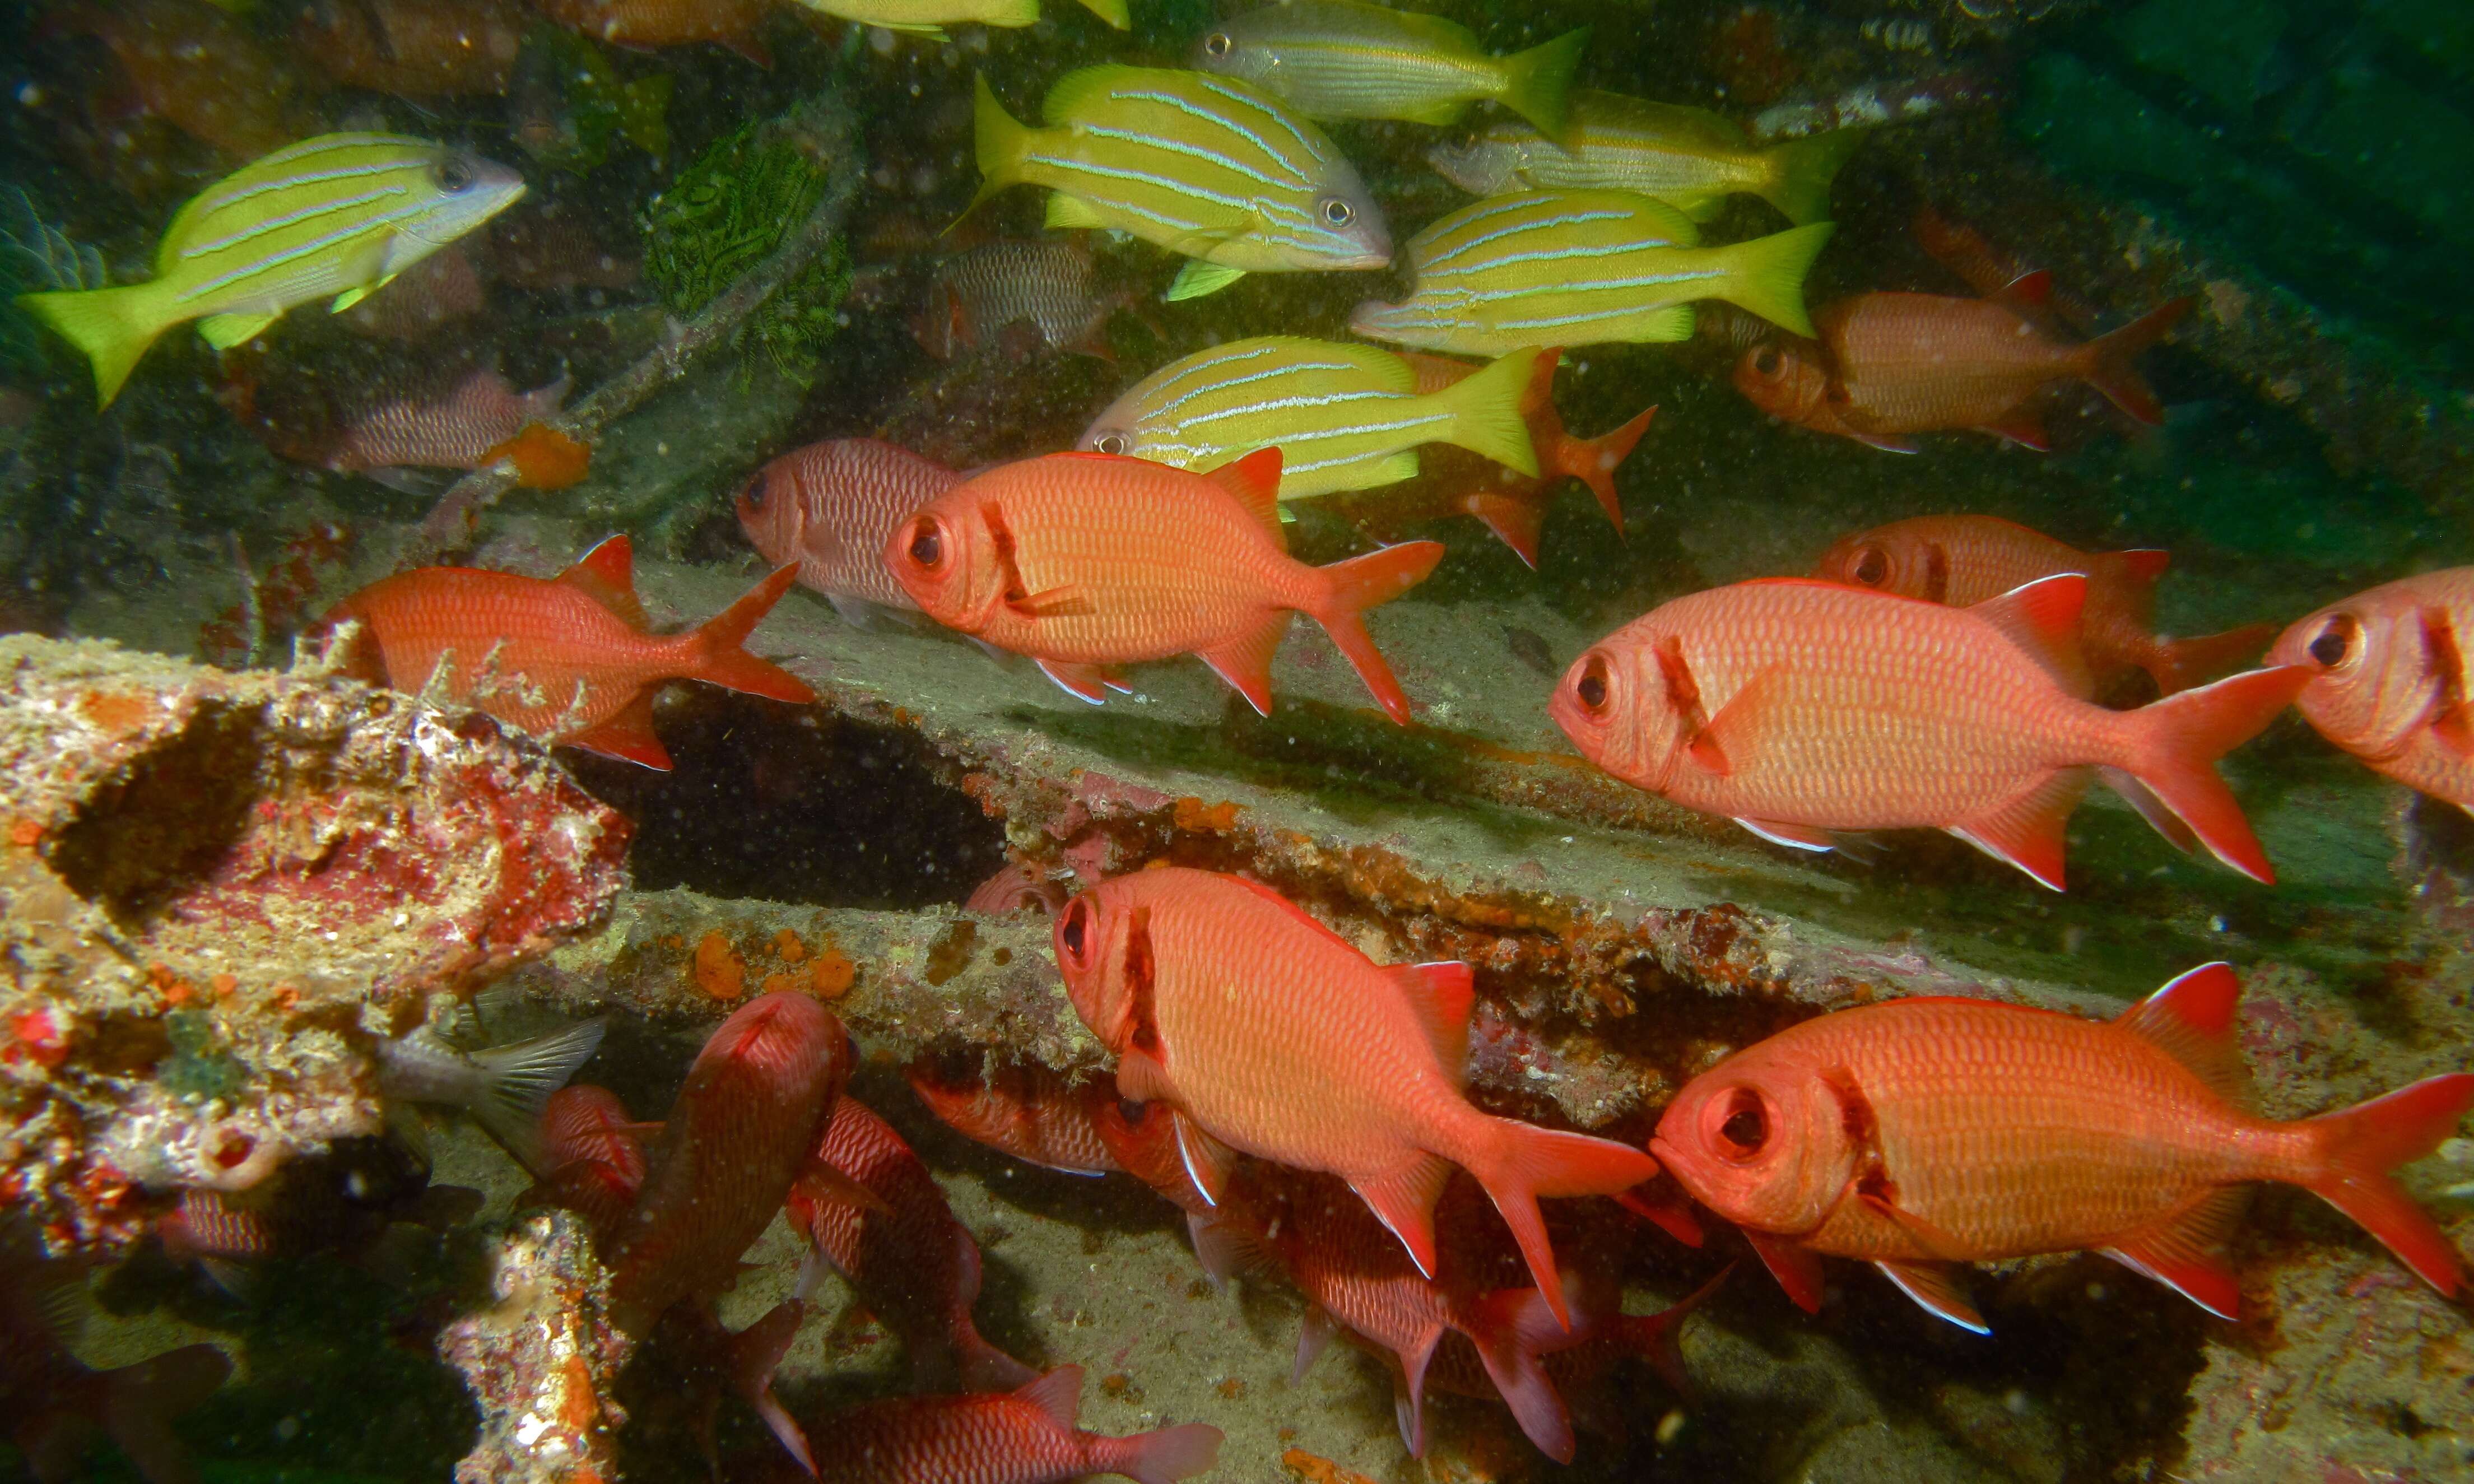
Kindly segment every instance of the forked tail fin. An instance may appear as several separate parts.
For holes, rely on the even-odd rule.
[[[1445,551],[1440,542],[1418,541],[1389,547],[1319,570],[1326,580],[1326,591],[1309,613],[1327,632],[1390,718],[1404,726],[1409,719],[1409,701],[1363,624],[1363,612],[1399,596],[1429,575]]]
[[[1804,338],[1818,338],[1805,302],[1805,277],[1834,231],[1833,223],[1820,222],[1711,251],[1720,256],[1730,270],[1713,283],[1714,295]]]
[[[1624,532],[1623,514],[1613,482],[1613,472],[1629,457],[1658,410],[1654,404],[1611,432],[1589,439],[1573,438],[1558,422],[1556,438],[1541,440],[1538,450],[1542,472],[1547,476],[1566,475],[1583,480],[1590,489],[1620,537]]]
[[[774,1395],[772,1377],[794,1339],[806,1310],[802,1301],[794,1298],[782,1301],[743,1330],[730,1336],[726,1348],[731,1385],[757,1413],[788,1454],[812,1476],[817,1472],[806,1434]]]
[[[742,646],[750,633],[797,579],[798,568],[794,565],[783,567],[692,634],[693,659],[683,674],[733,690],[802,705],[816,698],[812,689],[779,667],[746,653]]]
[[[1565,134],[1573,80],[1590,36],[1590,29],[1586,26],[1503,60],[1503,90],[1498,98],[1506,107],[1522,115],[1551,138],[1562,141]]]
[[[1842,165],[1863,142],[1868,131],[1860,127],[1840,129],[1781,144],[1767,152],[1765,158],[1771,172],[1759,194],[1787,216],[1792,224],[1802,226],[1831,219],[1831,185]]]
[[[1570,1464],[1577,1447],[1568,1408],[1544,1368],[1540,1356],[1571,1343],[1568,1334],[1536,1288],[1497,1290],[1479,1299],[1467,1332],[1488,1374],[1528,1438],[1540,1450],[1560,1463]]]
[[[1219,1428],[1207,1424],[1190,1423],[1112,1441],[1125,1452],[1106,1466],[1144,1484],[1171,1484],[1210,1472],[1216,1467],[1224,1435]]]
[[[1020,161],[1028,147],[1031,131],[1007,112],[982,74],[974,76],[974,159],[982,178],[972,199],[947,231],[993,195],[1015,183]]]
[[[14,303],[77,347],[89,360],[96,386],[98,410],[112,401],[141,357],[165,326],[157,316],[152,284],[144,283],[117,287],[22,294]]]
[[[2187,296],[2171,301],[2133,322],[2082,346],[2082,377],[2132,418],[2150,426],[2163,424],[2163,407],[2133,363],[2138,355],[2153,344],[2188,312],[2195,301]]]
[[[1445,440],[1525,475],[1538,476],[1541,458],[1533,444],[1531,427],[1524,407],[1540,368],[1551,377],[1555,357],[1533,348],[1513,353],[1433,395],[1435,401],[1450,416]]]
[[[2316,672],[2313,668],[2290,666],[2248,671],[2205,687],[2173,694],[2122,717],[2131,740],[2130,757],[2113,761],[2150,790],[2220,861],[2257,881],[2273,885],[2274,873],[2232,792],[2213,767],[2218,759],[2261,732]]]
[[[2304,1127],[2320,1134],[2320,1168],[2294,1180],[2352,1218],[2444,1297],[2454,1297],[2462,1282],[2462,1258],[2446,1236],[2389,1174],[2394,1167],[2428,1155],[2455,1131],[2467,1107],[2474,1107],[2474,1074],[2451,1074],[2435,1077],[2360,1106],[2307,1121]]]
[[[2258,622],[2216,634],[2180,639],[2160,638],[2141,663],[2163,694],[2171,694],[2194,687],[2257,654],[2278,633],[2275,624]]]
[[[1537,1202],[1539,1198],[1616,1194],[1656,1176],[1661,1166],[1647,1152],[1629,1145],[1580,1133],[1550,1130],[1514,1120],[1487,1117],[1486,1147],[1451,1156],[1477,1179],[1511,1229],[1540,1293],[1558,1324],[1569,1327],[1568,1312],[1551,1247]]]

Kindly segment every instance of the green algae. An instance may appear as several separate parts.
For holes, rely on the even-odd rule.
[[[512,89],[522,102],[523,117],[515,139],[532,158],[550,167],[585,175],[607,162],[614,141],[622,139],[658,159],[669,149],[667,114],[675,80],[667,72],[654,72],[632,80],[622,78],[605,51],[583,36],[562,28],[542,25],[526,36]]]
[[[158,1081],[164,1087],[184,1098],[203,1100],[236,1096],[250,1084],[249,1069],[230,1054],[211,1017],[200,1010],[174,1010],[164,1017],[164,1030],[174,1053],[159,1071]]]

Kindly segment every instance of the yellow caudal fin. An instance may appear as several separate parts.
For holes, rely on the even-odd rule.
[[[1764,153],[1764,161],[1768,169],[1766,184],[1758,192],[1799,227],[1831,219],[1831,186],[1840,168],[1868,135],[1864,128],[1845,128],[1783,143]]]
[[[1817,338],[1804,299],[1804,280],[1810,267],[1835,228],[1824,221],[1716,250],[1725,256],[1732,271],[1719,280],[1716,296],[1805,338]]]
[[[1118,31],[1128,31],[1130,27],[1130,17],[1128,0],[1080,0],[1084,7]]]
[[[1591,32],[1584,27],[1502,60],[1502,90],[1497,96],[1504,105],[1529,120],[1551,138],[1563,141],[1568,115],[1568,105],[1573,80]]]
[[[975,76],[974,122],[976,161],[982,178],[975,196],[956,222],[961,220],[992,195],[1017,182],[1016,171],[1029,144],[1031,131],[1009,115],[982,75]]]
[[[1537,360],[1544,352],[1531,348],[1510,353],[1433,396],[1433,401],[1451,415],[1444,440],[1534,478],[1540,471],[1522,403],[1533,380]]]
[[[158,312],[151,283],[88,290],[20,294],[15,303],[82,351],[89,360],[96,384],[99,410],[112,401],[143,354],[165,327]]]

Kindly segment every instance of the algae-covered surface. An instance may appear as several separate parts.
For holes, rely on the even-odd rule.
[[[761,992],[814,996],[856,1039],[850,1089],[913,1147],[983,1263],[979,1329],[1027,1365],[1082,1367],[1081,1425],[1107,1434],[1211,1423],[1223,1480],[2239,1481],[2432,1484],[2474,1471],[2474,1329],[2355,1226],[2295,1189],[2264,1191],[2231,1240],[2244,1314],[2229,1324],[2093,1253],[1992,1264],[1967,1278],[1992,1336],[1943,1325],[1858,1263],[1831,1261],[1820,1313],[1800,1312],[1722,1221],[1698,1251],[1637,1223],[1617,1253],[1627,1312],[1650,1315],[1734,1269],[1677,1332],[1688,1391],[1624,1358],[1565,1466],[1537,1451],[1502,1405],[1429,1389],[1426,1456],[1405,1449],[1385,1361],[1343,1342],[1293,1375],[1307,1304],[1274,1271],[1213,1281],[1177,1209],[1128,1174],[1062,1174],[975,1142],[931,1114],[905,1067],[1026,1068],[1105,1094],[1113,1059],[1068,1003],[1043,914],[964,904],[1003,868],[1020,901],[1164,863],[1250,874],[1385,964],[1460,959],[1476,968],[1467,1086],[1487,1110],[1640,1142],[1677,1089],[1726,1054],[1813,1014],[1905,994],[1972,994],[2102,1016],[2214,959],[2244,974],[2242,1038],[2267,1113],[2299,1118],[2467,1066],[2474,1042],[2474,823],[2369,772],[2289,712],[2220,767],[2277,870],[2272,888],[2179,850],[2101,788],[2072,817],[2064,892],[1936,831],[1884,831],[1823,855],[1775,845],[1598,772],[1546,716],[1564,668],[1624,621],[1689,592],[1810,570],[1838,536],[1918,514],[1996,515],[2092,550],[2167,549],[2154,626],[2185,636],[2290,620],[2378,582],[2474,562],[2474,400],[2458,268],[2473,241],[2474,34],[2440,1],[2082,3],[1438,4],[1501,53],[1589,24],[1584,85],[1723,111],[1766,140],[1862,123],[1805,298],[1973,291],[1919,221],[1976,231],[2005,272],[2050,271],[2049,327],[2078,340],[2187,294],[2188,318],[2140,363],[2166,411],[2148,427],[2069,383],[2038,401],[2050,450],[1948,430],[1904,456],[1775,421],[1730,384],[1758,324],[1708,308],[1691,342],[1572,349],[1552,396],[1576,435],[1658,410],[1614,480],[1622,535],[1577,482],[1554,495],[1533,570],[1473,520],[1388,513],[1380,499],[1294,502],[1289,549],[1319,566],[1409,536],[1445,544],[1436,574],[1366,620],[1413,706],[1398,727],[1312,621],[1292,625],[1262,717],[1194,657],[1143,664],[1100,706],[916,616],[857,623],[794,587],[746,643],[817,693],[808,705],[676,683],[651,706],[670,770],[526,740],[461,707],[365,685],[307,635],[347,593],[437,560],[548,578],[619,532],[652,630],[699,625],[765,577],[738,513],[766,461],[822,438],[883,437],[964,472],[1067,448],[1126,387],[1172,359],[1247,334],[1343,337],[1359,300],[1400,297],[1409,272],[1254,274],[1205,299],[1162,301],[1176,258],[1149,243],[1080,231],[1105,283],[1148,286],[1080,354],[971,317],[939,273],[974,245],[1041,234],[1038,191],[974,202],[973,79],[1026,120],[1055,78],[1100,61],[1173,65],[1227,7],[1135,4],[1130,35],[1068,3],[1027,27],[904,36],[754,0],[622,8],[699,16],[698,36],[640,36],[570,0],[457,0],[458,43],[436,53],[409,0],[321,7],[0,4],[14,105],[0,132],[0,286],[138,281],[178,204],[277,140],[339,128],[444,139],[521,171],[528,192],[505,216],[348,313],[307,304],[230,356],[173,326],[105,409],[73,348],[0,304],[0,627],[122,647],[0,645],[0,1255],[26,1231],[63,1267],[0,1275],[0,1315],[66,1282],[91,1300],[57,1371],[0,1369],[0,1478],[253,1481],[768,1477],[787,1462],[710,1334],[618,1335],[606,1318],[617,1238],[544,1209],[536,1179],[473,1119],[381,1072],[417,1025],[473,1051],[597,1017],[598,1050],[567,1073],[665,1121],[713,1025]],[[487,465],[339,474],[319,450],[413,385],[367,369],[400,364],[597,397],[580,480],[514,490]],[[908,1393],[915,1376],[894,1330],[775,1216],[716,1306],[730,1331],[800,1308],[772,1388],[830,1463],[837,1408]],[[1512,115],[1491,109],[1455,127],[1354,119],[1327,126],[1402,242],[1467,198],[1426,165],[1428,148]],[[181,1446],[128,1448],[92,1376],[207,1343],[234,1363],[219,1388],[120,1373]],[[2458,1138],[2401,1176],[2462,1251],[2474,1246],[2474,1145]],[[1776,231],[1769,207],[1738,197],[1705,225],[1713,242]]]

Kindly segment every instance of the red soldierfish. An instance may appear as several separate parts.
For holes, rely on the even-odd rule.
[[[2216,635],[2188,639],[2165,639],[2152,632],[2153,586],[2169,565],[2169,553],[2153,549],[2086,553],[2025,526],[1993,517],[1959,515],[1911,518],[1844,537],[1831,547],[1814,569],[1813,577],[1966,608],[2047,576],[2076,572],[2088,577],[2088,593],[2080,622],[2080,646],[2098,692],[2131,669],[2145,670],[2164,695],[2189,689],[2262,648],[2272,632],[2268,625],[2248,625]]]
[[[2270,651],[2270,661],[2307,666],[2316,673],[2298,697],[2298,709],[2322,737],[2386,776],[2474,813],[2474,566],[2429,572],[2376,587],[2300,620],[2286,630]]]
[[[687,635],[653,636],[633,590],[631,547],[625,535],[606,539],[555,580],[454,567],[424,568],[382,579],[345,598],[322,620],[329,626],[349,619],[364,625],[348,655],[348,670],[360,678],[475,707],[538,737],[665,770],[671,764],[651,724],[651,695],[667,680],[686,677],[796,704],[814,700],[813,692],[787,671],[744,652],[743,641],[797,576],[796,568],[784,567],[716,618]]]
[[[782,1206],[851,1067],[850,1041],[839,1021],[804,993],[780,991],[761,995],[737,1010],[716,1030],[692,1064],[650,1158],[641,1199],[610,1243],[613,1323],[624,1332],[641,1337],[669,1305],[684,1300],[708,1300],[730,1285],[740,1257]]]
[[[1118,1168],[1092,1122],[1091,1110],[1099,1102],[1115,1103],[1114,1089],[1103,1079],[1072,1083],[1044,1066],[1009,1061],[988,1070],[974,1052],[968,1072],[960,1075],[934,1057],[919,1058],[904,1069],[905,1079],[941,1122],[978,1142],[1030,1163],[1071,1174],[1094,1177]]]
[[[473,470],[495,461],[498,450],[529,424],[556,415],[570,385],[565,377],[521,395],[496,370],[476,369],[436,399],[398,398],[376,401],[344,427],[340,442],[325,465],[338,472],[370,474],[374,477],[403,467]]]
[[[1564,426],[1552,399],[1553,374],[1562,357],[1559,350],[1540,354],[1532,383],[1520,404],[1540,473],[1536,483],[1540,494],[1564,477],[1578,478],[1589,487],[1619,535],[1624,529],[1623,515],[1612,476],[1635,448],[1658,409],[1651,405],[1615,429],[1593,439],[1574,438]],[[1415,374],[1415,392],[1427,396],[1453,385],[1483,369],[1483,365],[1410,351],[1399,353]],[[1440,454],[1447,446],[1438,445],[1425,451]],[[1534,567],[1534,539],[1530,544],[1529,564]]]
[[[962,475],[910,450],[872,439],[842,439],[814,443],[777,457],[754,474],[735,502],[743,533],[769,564],[796,564],[801,583],[824,595],[845,620],[867,627],[879,607],[915,613],[918,607],[887,570],[885,551],[895,529],[916,511],[961,480]]]
[[[1651,1147],[1692,1196],[1742,1227],[1798,1303],[1814,1311],[1821,1297],[1817,1252],[1870,1260],[1932,1313],[1981,1332],[1983,1325],[1947,1265],[2092,1248],[2174,1288],[2221,1318],[2236,1318],[2240,1288],[2220,1251],[2254,1182],[2278,1181],[2307,1188],[2352,1217],[2444,1297],[2459,1291],[2462,1264],[2446,1237],[2387,1172],[2435,1150],[2474,1102],[2474,1075],[2438,1076],[2348,1110],[2287,1123],[2243,1111],[2248,1079],[2233,1031],[2240,985],[2226,964],[2192,969],[2111,1023],[1988,1001],[1932,997],[1885,1002],[1818,1017],[1738,1052],[1690,1082],[1664,1113]]]
[[[902,1398],[864,1404],[813,1419],[816,1435],[833,1441],[818,1462],[821,1484],[1055,1484],[1088,1475],[1121,1475],[1147,1484],[1169,1484],[1211,1471],[1224,1436],[1218,1428],[1196,1423],[1118,1439],[1080,1430],[1076,1425],[1083,1369],[1070,1365],[1056,1368],[1010,1392],[971,1396]]]
[[[1271,663],[1295,610],[1321,622],[1394,721],[1407,723],[1409,702],[1363,625],[1363,612],[1404,593],[1430,573],[1444,549],[1436,542],[1407,542],[1318,570],[1288,557],[1276,507],[1279,451],[1265,450],[1203,475],[1135,458],[1097,453],[1057,453],[1001,466],[950,490],[896,531],[886,549],[885,564],[917,603],[938,621],[1003,648],[1031,656],[1062,689],[1096,705],[1108,688],[1127,689],[1117,666],[1195,652],[1264,715],[1269,715]]]
[[[2095,766],[2171,838],[2176,818],[2224,863],[2263,883],[2274,875],[2233,795],[2210,765],[2262,730],[2310,677],[2298,667],[2251,671],[2128,712],[2111,712],[2073,694],[2077,628],[2088,579],[2067,573],[1963,609],[1804,578],[1761,579],[1689,596],[1661,605],[1585,652],[1567,670],[1548,709],[1583,754],[1612,774],[1686,807],[1730,817],[1769,840],[1808,850],[1831,849],[1833,830],[1943,828],[2057,890],[2064,883],[2064,829]]]
[[[1077,241],[1050,239],[991,241],[952,255],[935,265],[926,304],[910,327],[921,346],[941,361],[991,343],[1019,328],[1025,353],[1043,345],[1052,350],[1088,354],[1112,363],[1116,358],[1104,331],[1113,313],[1144,297],[1141,283],[1104,286],[1094,255]]]
[[[1424,1276],[1437,1272],[1433,1207],[1454,1164],[1471,1173],[1500,1210],[1557,1322],[1566,1320],[1556,1266],[1537,1197],[1616,1194],[1656,1175],[1656,1162],[1625,1144],[1490,1116],[1463,1095],[1472,990],[1469,966],[1456,962],[1381,966],[1273,890],[1234,876],[1169,867],[1113,879],[1074,898],[1053,927],[1057,958],[1077,1012],[1119,1059],[1117,1085],[1124,1097],[1171,1105],[1180,1150],[1199,1189],[1214,1202],[1225,1185],[1232,1150],[1345,1178],[1407,1249]]]
[[[1050,916],[1064,903],[1063,888],[1044,878],[1033,880],[1019,864],[1008,863],[977,886],[963,904],[966,911],[994,915],[1034,911]]]
[[[13,1215],[0,1222],[0,1432],[20,1451],[37,1478],[85,1476],[79,1466],[93,1429],[106,1429],[149,1484],[179,1484],[196,1477],[171,1423],[221,1387],[232,1363],[212,1344],[188,1345],[114,1370],[94,1371],[71,1353],[86,1276],[77,1264],[48,1257],[34,1225]]]
[[[519,1209],[537,1204],[560,1205],[585,1217],[599,1237],[616,1229],[632,1208],[643,1184],[647,1161],[642,1141],[663,1126],[631,1121],[617,1094],[594,1084],[577,1083],[559,1089],[546,1102],[541,1118],[541,1143],[547,1175],[516,1202]]]
[[[1954,428],[1978,429],[2041,450],[2049,446],[2028,401],[2042,387],[2058,380],[2084,379],[2132,418],[2152,426],[2162,423],[2162,407],[2131,363],[2187,312],[2194,301],[2180,298],[2095,341],[2066,345],[2042,329],[2037,312],[2050,293],[2049,275],[2027,275],[1995,298],[1973,300],[1906,293],[1869,293],[1837,302],[1812,316],[1820,341],[1767,339],[1744,352],[1734,370],[1734,384],[1755,405],[1785,422],[1852,438],[1890,451],[1914,452],[1906,434]]]
[[[913,1390],[1006,1391],[1023,1385],[1034,1373],[980,1336],[973,1314],[982,1280],[982,1256],[975,1241],[951,1212],[940,1188],[901,1135],[864,1106],[845,1096],[837,1100],[802,1173],[788,1194],[787,1213],[794,1229],[810,1236],[816,1253],[847,1280],[875,1319],[899,1337],[910,1361]],[[818,1166],[862,1187],[885,1206],[873,1211],[833,1197],[842,1180],[820,1182]]]

